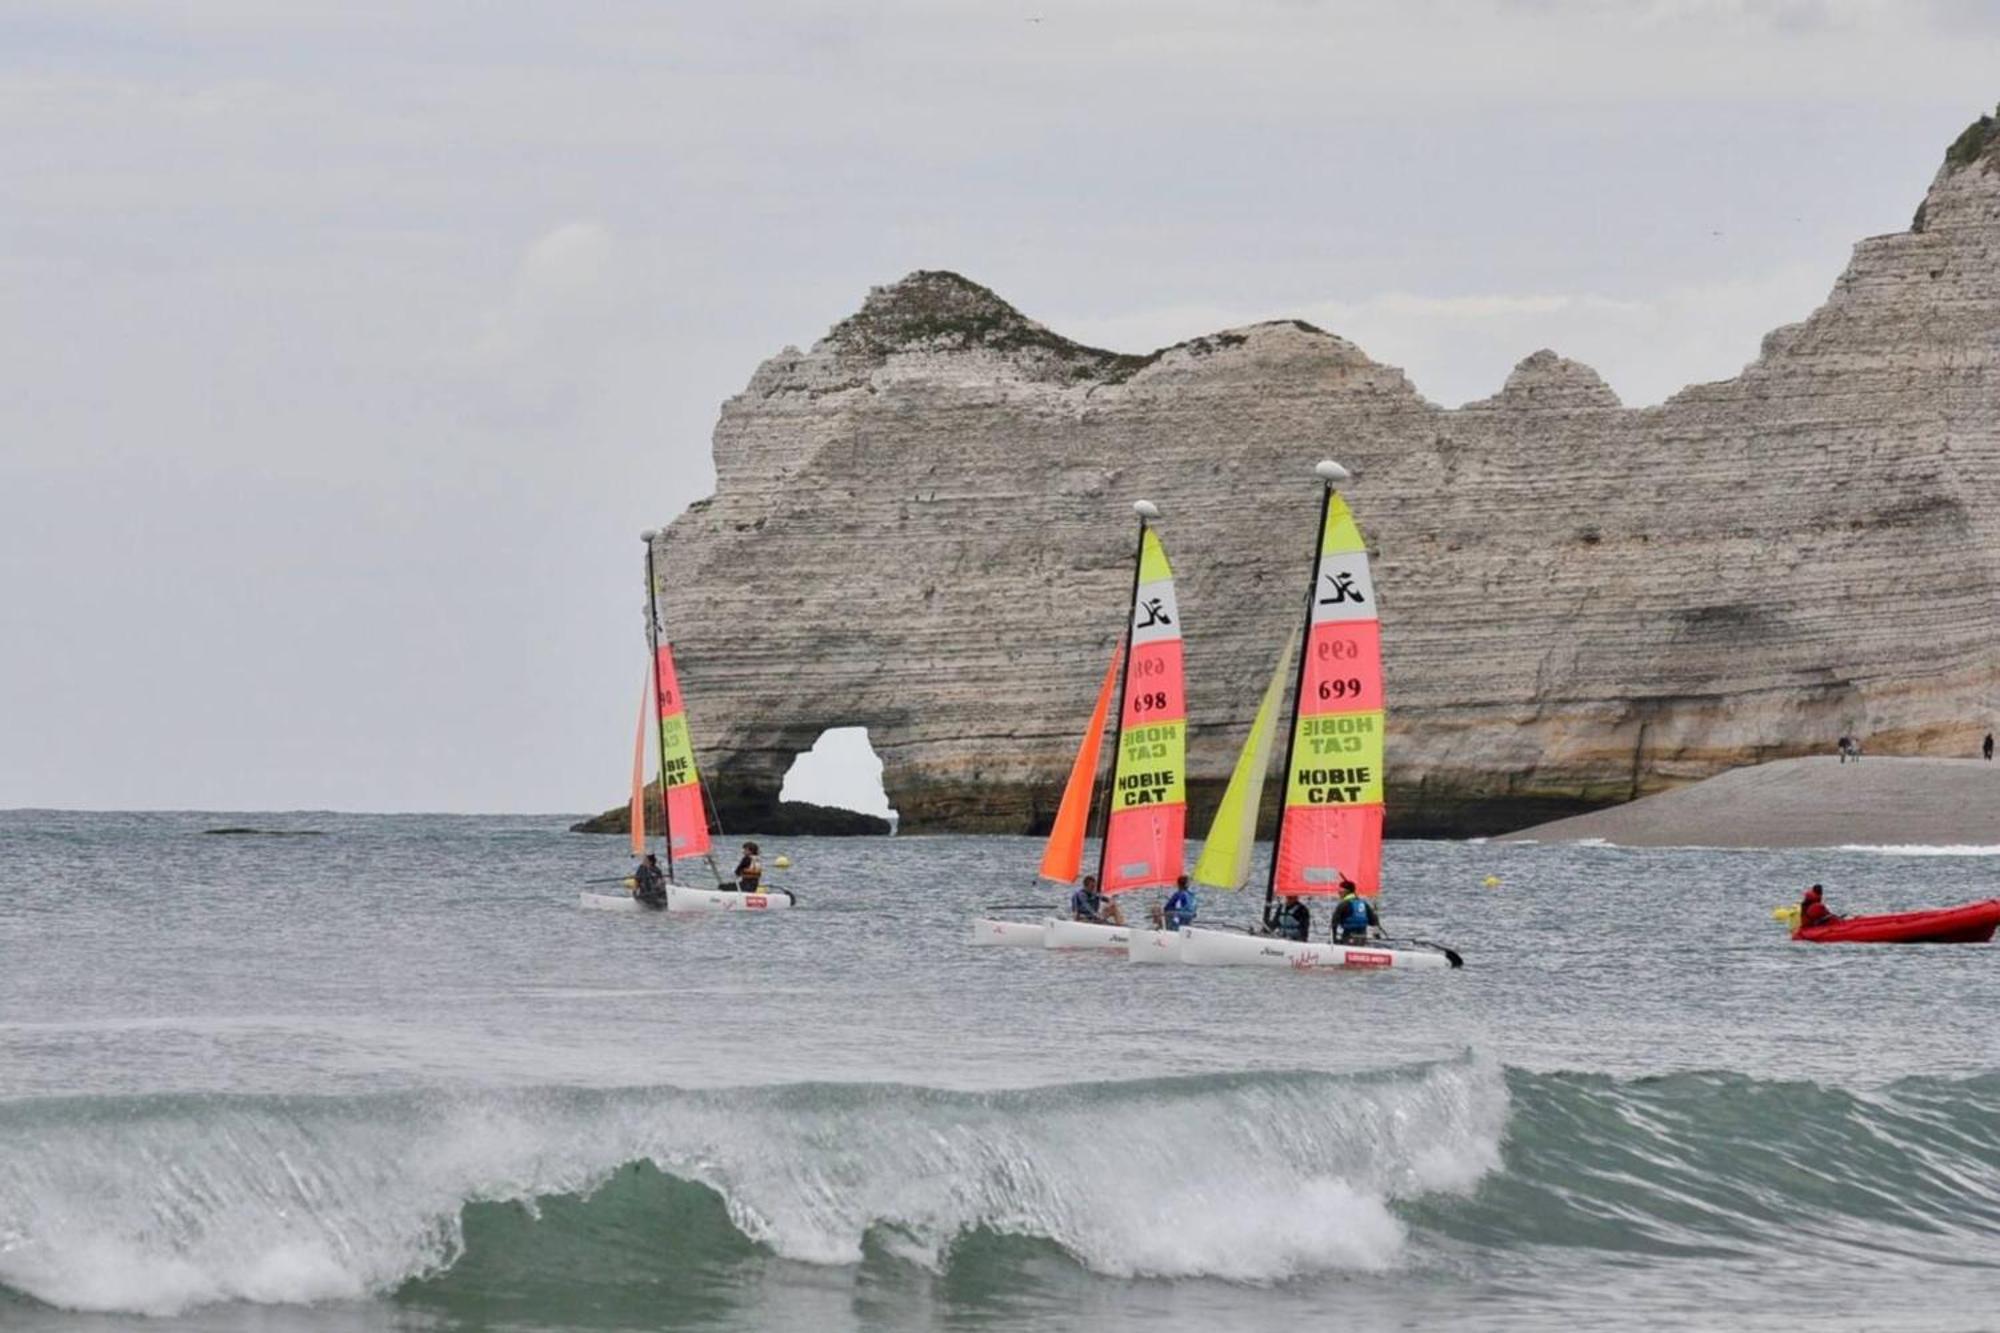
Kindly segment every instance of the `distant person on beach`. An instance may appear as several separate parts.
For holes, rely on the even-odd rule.
[[[1100,892],[1097,877],[1086,875],[1080,886],[1072,893],[1070,903],[1073,919],[1080,922],[1120,926],[1125,924],[1121,910],[1115,902]]]
[[[634,896],[644,905],[658,907],[666,902],[665,878],[654,853],[647,853],[635,872]]]
[[[1266,927],[1279,938],[1299,942],[1306,942],[1310,935],[1311,919],[1309,911],[1296,895],[1286,896],[1283,903],[1267,914]]]
[[[762,872],[759,846],[754,842],[745,842],[742,846],[743,855],[735,869],[736,887],[743,893],[756,893],[760,891]]]
[[[1854,743],[1851,737],[1844,735],[1837,740],[1837,749],[1840,763],[1845,764],[1847,761]]]
[[[1800,905],[1799,929],[1804,929],[1837,922],[1841,919],[1824,906],[1822,885],[1814,884],[1805,892]]]
[[[1337,942],[1348,944],[1366,943],[1371,927],[1379,934],[1381,929],[1379,916],[1373,904],[1359,895],[1356,885],[1350,880],[1341,881],[1341,894],[1334,910],[1333,927]]]
[[[1995,746],[1993,733],[1989,732],[1985,735],[1982,750],[1984,759],[1990,762],[1993,758]]]

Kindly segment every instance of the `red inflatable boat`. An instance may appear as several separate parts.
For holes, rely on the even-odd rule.
[[[1952,907],[1886,915],[1848,917],[1832,923],[1794,931],[1793,939],[1811,942],[1982,943],[1990,941],[2000,923],[2000,898]]]

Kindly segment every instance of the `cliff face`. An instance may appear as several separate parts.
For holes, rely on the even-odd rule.
[[[1821,309],[1767,337],[1760,357],[1733,380],[1691,387],[1655,409],[1626,410],[1593,370],[1545,351],[1526,358],[1494,398],[1445,411],[1344,339],[1292,320],[1230,330],[1138,358],[1070,344],[962,277],[926,271],[879,290],[808,353],[786,349],[724,406],[714,439],[718,489],[656,539],[666,610],[707,765],[723,803],[770,800],[792,760],[830,726],[866,725],[906,831],[1045,827],[1118,628],[1129,577],[1129,501],[1144,496],[1161,505],[1187,633],[1197,831],[1227,772],[1277,648],[1295,626],[1315,504],[1311,462],[1333,455],[1358,474],[1349,498],[1377,550],[1391,713],[1390,820],[1402,833],[1495,830],[1636,796],[1743,763],[1823,749],[1844,732],[1866,737],[1871,752],[1966,751],[2000,696],[2000,137],[1989,120],[1954,145],[1910,232],[1863,241]]]

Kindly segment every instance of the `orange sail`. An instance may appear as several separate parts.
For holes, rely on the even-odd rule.
[[[652,712],[652,671],[648,669],[642,688],[642,695],[635,744],[630,801],[630,846],[633,857],[642,857],[645,849],[645,785],[644,778],[646,745],[649,720]]]
[[[1074,761],[1042,861],[1040,874],[1045,879],[1074,884],[1079,874],[1103,735],[1109,713],[1123,648],[1123,639],[1114,647],[1083,742]]]

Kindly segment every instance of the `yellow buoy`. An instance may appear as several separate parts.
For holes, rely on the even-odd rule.
[[[1498,876],[1489,874],[1482,882],[1484,887],[1491,889],[1499,887],[1502,882]]]
[[[773,864],[776,869],[787,869],[792,865],[789,857],[784,855],[780,855],[775,858]]]

